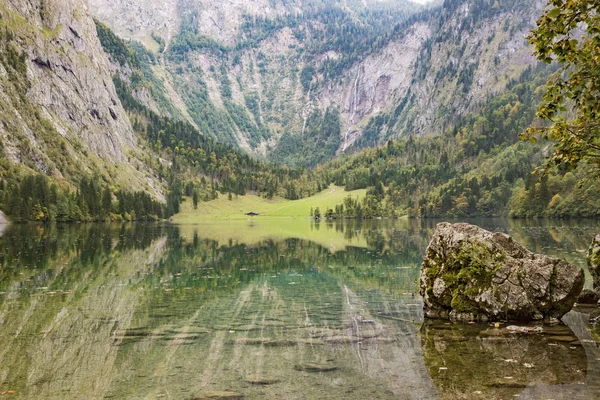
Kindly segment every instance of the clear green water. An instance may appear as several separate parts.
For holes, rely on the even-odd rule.
[[[261,220],[225,225],[174,226],[153,224],[137,225],[11,226],[0,236],[0,398],[26,399],[170,399],[207,398],[232,391],[249,399],[591,399],[600,398],[599,331],[589,324],[587,313],[570,313],[567,326],[546,327],[544,335],[512,335],[488,325],[457,325],[423,320],[417,284],[420,263],[435,222],[402,221],[365,224],[312,224],[305,221],[281,223]],[[533,251],[559,256],[585,267],[585,253],[593,235],[600,231],[599,222],[525,222],[500,220],[483,220],[475,222],[489,229],[508,232]]]

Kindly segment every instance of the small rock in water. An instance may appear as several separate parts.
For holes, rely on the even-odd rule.
[[[538,326],[532,327],[511,325],[506,328],[506,329],[512,333],[543,333],[543,328]]]
[[[553,335],[546,338],[550,341],[564,343],[570,343],[577,340],[577,338],[573,336],[567,335]]]
[[[245,381],[248,383],[255,385],[269,385],[277,383],[280,381],[279,379],[272,377],[260,375],[251,375],[247,377],[246,377]]]
[[[241,393],[230,391],[208,391],[202,392],[197,394],[192,397],[192,400],[207,400],[211,399],[224,400],[238,400],[243,398],[243,395]]]
[[[299,371],[312,372],[318,373],[319,372],[326,372],[333,371],[337,369],[337,367],[332,365],[328,365],[313,363],[304,363],[295,366],[295,369]]]
[[[343,336],[339,335],[340,336],[335,336],[325,339],[325,342],[330,344],[351,343],[355,343],[360,342],[360,338],[347,336]]]
[[[486,386],[494,388],[508,388],[519,389],[527,387],[527,384],[522,383],[514,381],[512,377],[504,377],[506,378],[498,379],[494,380],[487,384]]]

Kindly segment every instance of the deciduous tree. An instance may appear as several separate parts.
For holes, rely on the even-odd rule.
[[[525,137],[534,141],[541,137],[555,142],[555,149],[548,161],[548,166],[563,166],[574,168],[581,162],[587,162],[595,166],[595,172],[600,172],[600,3],[596,0],[550,0],[546,9],[528,38],[535,47],[535,57],[547,63],[558,62],[562,67],[548,79],[547,89],[537,115],[541,118],[550,121],[549,125],[529,129]]]

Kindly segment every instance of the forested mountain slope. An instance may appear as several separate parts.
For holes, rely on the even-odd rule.
[[[415,217],[569,217],[598,217],[600,213],[600,184],[590,172],[591,166],[584,163],[577,169],[560,168],[551,170],[546,174],[533,174],[534,170],[542,165],[552,148],[548,143],[532,143],[519,140],[519,135],[535,123],[535,114],[548,77],[555,67],[539,65],[535,68],[529,67],[517,78],[510,81],[504,93],[489,100],[478,110],[457,119],[455,123],[440,136],[415,136],[389,141],[385,145],[375,149],[366,149],[335,159],[320,166],[313,173],[317,178],[345,186],[347,190],[367,188],[367,196],[360,202],[349,198],[331,210],[319,210],[331,218],[371,218],[383,216],[392,217],[407,215]]]
[[[92,19],[85,1],[73,0],[50,2],[43,0],[11,0],[0,5],[0,208],[14,221],[89,221],[114,219],[145,220],[168,217],[177,212],[181,197],[186,194],[200,200],[214,197],[218,191],[242,194],[248,189],[272,197],[290,179],[294,179],[300,174],[254,160],[240,151],[201,135],[195,127],[184,121],[162,117],[133,97],[131,87],[139,87],[138,95],[163,100],[161,88],[152,85],[159,84],[144,75],[148,68],[121,40]],[[152,56],[140,49],[141,56]],[[119,77],[128,80],[127,86]]]
[[[273,160],[291,165],[313,165],[333,157],[354,144],[360,147],[382,144],[386,139],[411,134],[440,134],[460,116],[475,111],[489,98],[503,92],[509,82],[534,63],[530,48],[524,39],[544,5],[544,1],[500,0],[489,1],[446,0],[441,7],[422,9],[408,2],[376,1],[285,1],[230,2],[196,1],[167,1],[156,7],[144,0],[88,0],[97,18],[125,38],[140,40],[153,54],[149,67],[166,94],[158,110],[166,115],[185,118],[203,133],[220,141],[239,146],[252,154],[268,156]]]

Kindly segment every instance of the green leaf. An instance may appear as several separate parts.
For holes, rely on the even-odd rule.
[[[551,18],[555,19],[556,18],[561,14],[561,10],[558,8],[554,8],[548,12],[548,16]]]

